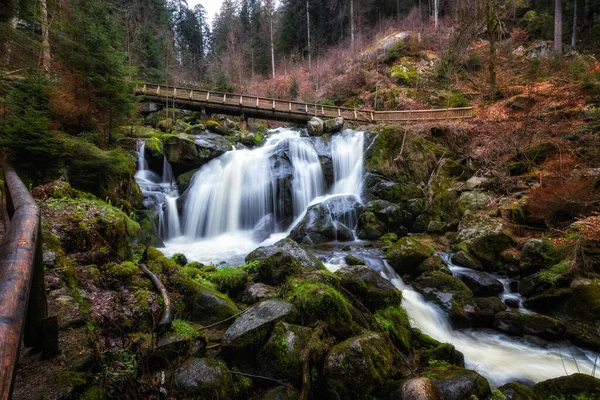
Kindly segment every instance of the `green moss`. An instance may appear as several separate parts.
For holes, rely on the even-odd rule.
[[[206,130],[207,129],[212,131],[216,131],[220,128],[220,124],[218,121],[212,120],[210,120],[205,123]]]
[[[71,386],[75,388],[81,388],[87,384],[87,378],[85,374],[80,372],[60,371],[57,375],[57,383],[62,386]]]
[[[421,365],[428,365],[430,366],[446,364],[448,365],[452,364],[460,367],[464,367],[464,358],[463,354],[456,350],[454,346],[448,343],[441,343],[436,346],[422,351],[421,356]]]
[[[415,275],[420,264],[433,255],[435,250],[431,243],[431,241],[428,237],[418,236],[415,235],[402,238],[388,249],[386,256],[390,264],[399,274],[404,275],[404,274]]]
[[[533,391],[539,398],[546,399],[556,396],[563,396],[567,400],[577,400],[586,398],[582,396],[589,396],[590,400],[600,395],[600,379],[587,375],[577,373],[571,375],[547,380],[533,385]]]
[[[194,169],[177,176],[177,180],[178,187],[181,193],[188,189],[191,183],[191,181],[193,177],[198,171],[198,169]]]
[[[201,331],[197,327],[186,321],[177,319],[172,322],[172,326],[173,332],[176,336],[191,341],[196,339],[201,336]]]
[[[108,273],[112,278],[126,282],[130,282],[134,277],[140,275],[140,269],[132,262],[127,261],[120,264],[116,264],[112,266],[108,269]]]
[[[434,383],[439,388],[445,385],[453,385],[453,381],[465,376],[474,380],[471,390],[467,393],[463,393],[466,399],[473,395],[484,400],[491,392],[490,386],[486,379],[474,371],[468,370],[454,365],[446,364],[448,365],[438,364],[428,368],[422,373],[422,377],[428,378],[434,381]],[[443,388],[439,390],[443,392]]]
[[[302,269],[299,261],[289,253],[284,251],[279,251],[260,261],[256,269],[258,280],[265,283],[278,285],[284,282],[288,277],[298,275],[302,272]]]
[[[537,400],[536,396],[530,388],[520,383],[514,382],[502,386],[498,390],[502,393],[508,398],[515,400]]]
[[[381,236],[379,240],[383,242],[383,243],[387,245],[391,245],[397,242],[398,240],[398,236],[394,233],[388,233],[382,236]]]
[[[405,309],[398,305],[399,306],[393,306],[377,311],[374,316],[378,323],[384,330],[391,339],[397,348],[403,352],[408,353],[411,348],[411,329],[409,319]]]
[[[188,263],[187,259],[185,255],[180,253],[175,253],[170,259],[178,265],[183,267],[184,266]]]
[[[90,387],[78,398],[81,400],[103,400],[107,398],[108,398],[105,389],[99,386],[95,385]]]
[[[296,307],[301,317],[303,324],[313,324],[319,321],[324,321],[330,330],[341,336],[346,336],[350,335],[353,329],[353,320],[351,312],[352,307],[348,301],[339,291],[324,283],[307,281],[301,278],[291,278],[285,286],[284,291],[285,299]]]
[[[399,84],[409,86],[413,86],[419,81],[420,77],[420,71],[416,66],[408,64],[397,64],[390,69],[390,78]]]
[[[248,282],[248,273],[244,270],[237,267],[226,267],[224,268],[216,268],[214,271],[206,273],[204,276],[207,280],[213,283],[219,291],[227,293],[232,296],[244,290]]]

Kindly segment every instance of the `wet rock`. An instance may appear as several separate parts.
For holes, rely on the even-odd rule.
[[[272,296],[277,290],[275,287],[271,286],[261,283],[250,283],[247,287],[243,297],[242,301],[247,304],[254,304],[261,301],[266,300]]]
[[[46,268],[52,268],[55,266],[57,259],[57,254],[54,252],[48,250],[44,250],[43,253],[43,263]]]
[[[205,358],[188,360],[176,370],[172,379],[172,385],[177,392],[187,396],[198,396],[203,399],[212,400],[217,400],[231,399],[233,396],[233,379],[225,364],[217,360]]]
[[[193,177],[198,171],[198,169],[193,169],[189,171],[182,174],[177,177],[177,183],[180,194],[181,193],[185,192],[190,186]]]
[[[521,251],[520,258],[520,269],[524,275],[528,275],[541,269],[549,267],[555,264],[559,261],[556,256],[556,252],[551,243],[546,240],[535,239],[531,239],[526,242]]]
[[[515,246],[516,242],[506,229],[501,221],[483,216],[468,215],[460,222],[456,239],[472,255],[482,263],[484,269],[493,272],[497,267],[501,266],[501,256],[504,251]]]
[[[358,219],[364,208],[359,199],[355,196],[337,196],[326,200],[319,204],[311,206],[307,209],[305,217],[294,227],[290,234],[290,238],[298,243],[307,244],[314,244],[325,243],[335,241],[349,241],[355,239],[352,231],[356,226]]]
[[[461,269],[459,270],[454,270],[452,274],[462,280],[473,292],[477,296],[494,296],[500,294],[504,291],[504,286],[499,280],[486,273],[472,270]]]
[[[384,278],[376,271],[364,265],[358,265],[339,269],[335,274],[341,278],[340,282],[341,286],[362,302],[371,311],[390,305],[400,305],[402,298],[401,292],[392,285],[390,281]]]
[[[365,265],[364,261],[350,254],[343,258],[347,265],[352,266],[361,265]]]
[[[427,378],[414,378],[406,381],[403,384],[400,391],[400,399],[407,400],[443,400],[437,389],[431,380]]]
[[[545,399],[550,398],[553,396],[564,396],[568,399],[584,398],[594,398],[600,391],[600,379],[587,375],[579,373],[556,378],[537,383],[533,387],[533,392],[540,398]]]
[[[443,362],[462,367],[466,366],[465,365],[464,355],[459,351],[450,343],[440,343],[436,346],[422,350],[421,357],[421,364],[424,368],[431,362]]]
[[[246,262],[250,262],[264,259],[277,252],[283,251],[288,253],[300,262],[300,264],[303,269],[314,270],[324,270],[326,269],[322,262],[318,260],[315,256],[289,237],[276,242],[273,246],[260,247],[256,249],[247,256],[245,260]]]
[[[274,221],[273,214],[268,214],[261,219],[256,225],[253,230],[252,239],[258,243],[260,243],[269,238],[271,234],[274,230],[275,223]]]
[[[517,382],[509,383],[497,388],[506,398],[506,400],[537,400],[537,397],[533,391],[528,387],[522,384]]]
[[[486,379],[474,371],[451,365],[441,365],[439,366],[433,366],[424,371],[422,376],[430,379],[441,394],[444,400],[463,400],[468,399],[472,396],[482,399],[486,398],[491,392],[489,384]]]
[[[383,200],[372,200],[367,204],[363,213],[360,217],[357,228],[357,235],[361,238],[370,240],[374,240],[389,232],[398,233],[405,233],[406,230],[403,225],[403,213],[401,208],[396,204]]]
[[[440,271],[434,271],[420,276],[414,283],[415,289],[422,294],[426,300],[435,302],[445,311],[449,314],[450,319],[454,322],[462,325],[470,323],[471,319],[474,315],[477,309],[472,291],[459,279]]]
[[[485,208],[489,200],[489,196],[484,193],[480,192],[465,192],[460,195],[457,202],[458,211],[463,215],[465,215]]]
[[[148,102],[146,102],[142,104],[141,109],[140,111],[142,115],[146,116],[146,115],[160,111],[161,107],[156,103]]]
[[[461,250],[452,256],[451,260],[453,264],[467,268],[480,271],[484,268],[481,263],[467,252]]]
[[[426,230],[427,233],[436,234],[441,234],[445,232],[448,227],[448,224],[444,222],[440,221],[433,221],[433,220],[429,222],[429,223]]]
[[[597,334],[600,330],[600,320],[597,315],[600,315],[600,284],[596,282],[594,283],[572,285],[573,294],[565,299],[558,308],[553,311],[553,314],[567,325],[567,338],[575,344],[596,351],[600,348],[600,335]]]
[[[389,346],[379,334],[370,332],[360,336],[351,338],[333,347],[326,359],[324,367],[324,374],[326,378],[326,387],[329,392],[341,399],[367,399],[372,390],[376,387],[383,384],[389,374],[393,359]]]
[[[321,136],[324,132],[324,123],[322,119],[315,117],[308,121],[307,126],[307,130],[309,135],[312,136]]]
[[[198,135],[192,135],[180,134],[171,136],[164,142],[164,152],[174,171],[178,175],[200,167],[216,157],[218,157],[231,149],[229,142],[221,136],[213,133],[206,132]]]
[[[389,337],[397,348],[404,353],[408,354],[412,348],[412,330],[406,310],[398,304],[381,309],[375,312],[374,316],[380,326],[386,326],[386,332]]]
[[[504,301],[505,304],[509,307],[517,309],[520,308],[520,300],[515,298],[506,298]]]
[[[387,233],[388,231],[387,227],[377,218],[373,212],[368,211],[362,213],[359,218],[357,226],[357,234],[358,238],[365,240],[375,240]]]
[[[476,311],[475,318],[479,325],[487,327],[493,327],[495,316],[498,313],[506,310],[507,306],[497,297],[486,297],[482,298],[477,298],[476,303],[479,309]]]
[[[289,316],[292,312],[293,308],[291,304],[279,299],[266,300],[254,306],[248,311],[240,316],[235,321],[227,330],[223,338],[222,345],[224,350],[231,354],[241,352],[257,349],[266,341],[274,325],[279,321]]]
[[[279,322],[275,326],[269,339],[260,351],[258,357],[263,372],[266,376],[288,382],[297,387],[301,386],[302,364],[302,353],[308,343],[310,337],[312,332],[311,328],[294,325],[283,322]]]
[[[420,264],[433,255],[435,250],[426,237],[416,236],[408,236],[403,238],[402,238],[395,244],[391,246],[386,253],[386,256],[390,264],[398,274],[403,275],[407,274],[414,276],[416,275]]]
[[[188,263],[188,259],[187,258],[184,254],[180,253],[176,253],[169,259],[174,262],[178,265],[182,267],[186,265]]]
[[[238,310],[235,304],[228,296],[217,291],[205,285],[197,284],[194,287],[193,301],[191,307],[190,320],[196,322],[206,325],[218,322],[226,319],[238,313]]]
[[[323,132],[326,133],[334,133],[338,132],[342,130],[344,126],[344,118],[342,117],[336,117],[338,118],[330,119],[325,121],[323,127]]]
[[[303,271],[299,261],[290,254],[284,251],[279,251],[260,261],[256,269],[257,271],[257,279],[261,282],[269,284],[278,285],[284,283],[289,276],[298,275]]]
[[[526,334],[535,335],[548,340],[559,340],[564,339],[566,331],[565,325],[561,322],[552,318],[541,315],[533,315],[509,312],[503,311],[495,315],[494,327],[503,332],[519,336],[522,336]]]
[[[261,400],[296,400],[300,394],[296,390],[289,386],[280,386],[275,388],[268,391]]]
[[[529,309],[539,312],[547,312],[561,305],[573,292],[571,288],[552,288],[533,296],[524,301],[524,305]]]

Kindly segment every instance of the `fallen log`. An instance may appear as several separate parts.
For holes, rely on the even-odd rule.
[[[138,264],[139,268],[150,278],[153,283],[155,287],[160,293],[163,299],[164,306],[162,316],[157,326],[157,332],[164,332],[170,328],[173,320],[172,308],[172,304],[170,298],[166,289],[164,285],[158,277],[158,276],[149,270],[146,265],[142,264]]]

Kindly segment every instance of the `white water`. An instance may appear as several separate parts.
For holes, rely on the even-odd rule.
[[[362,193],[364,170],[363,151],[364,153],[364,136],[363,132],[355,132],[347,130],[340,135],[333,136],[331,145],[334,168],[334,181],[333,194],[352,194],[361,197]]]
[[[487,378],[492,385],[499,386],[516,380],[536,382],[564,375],[579,372],[590,374],[594,368],[595,354],[575,347],[562,344],[549,345],[545,348],[528,343],[522,340],[489,330],[465,330],[461,331],[453,330],[445,312],[432,303],[426,302],[420,294],[407,285],[402,280],[381,255],[357,255],[365,261],[368,266],[378,271],[396,287],[403,292],[403,304],[414,326],[440,342],[453,344],[465,357],[466,367],[475,370]],[[331,272],[346,266],[341,257],[334,257],[325,265]]]
[[[179,215],[177,207],[177,199],[179,195],[176,183],[174,181],[172,169],[166,158],[163,159],[162,177],[150,170],[147,162],[145,158],[145,141],[139,139],[137,146],[138,167],[135,175],[135,179],[144,195],[146,206],[153,205],[157,214],[159,219],[158,228],[158,234],[160,238],[165,239],[174,238],[181,235],[181,231]]]

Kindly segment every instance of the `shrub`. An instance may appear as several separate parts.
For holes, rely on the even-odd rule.
[[[464,66],[464,68],[468,71],[474,72],[480,70],[482,66],[481,58],[477,55],[472,55],[465,61]]]

